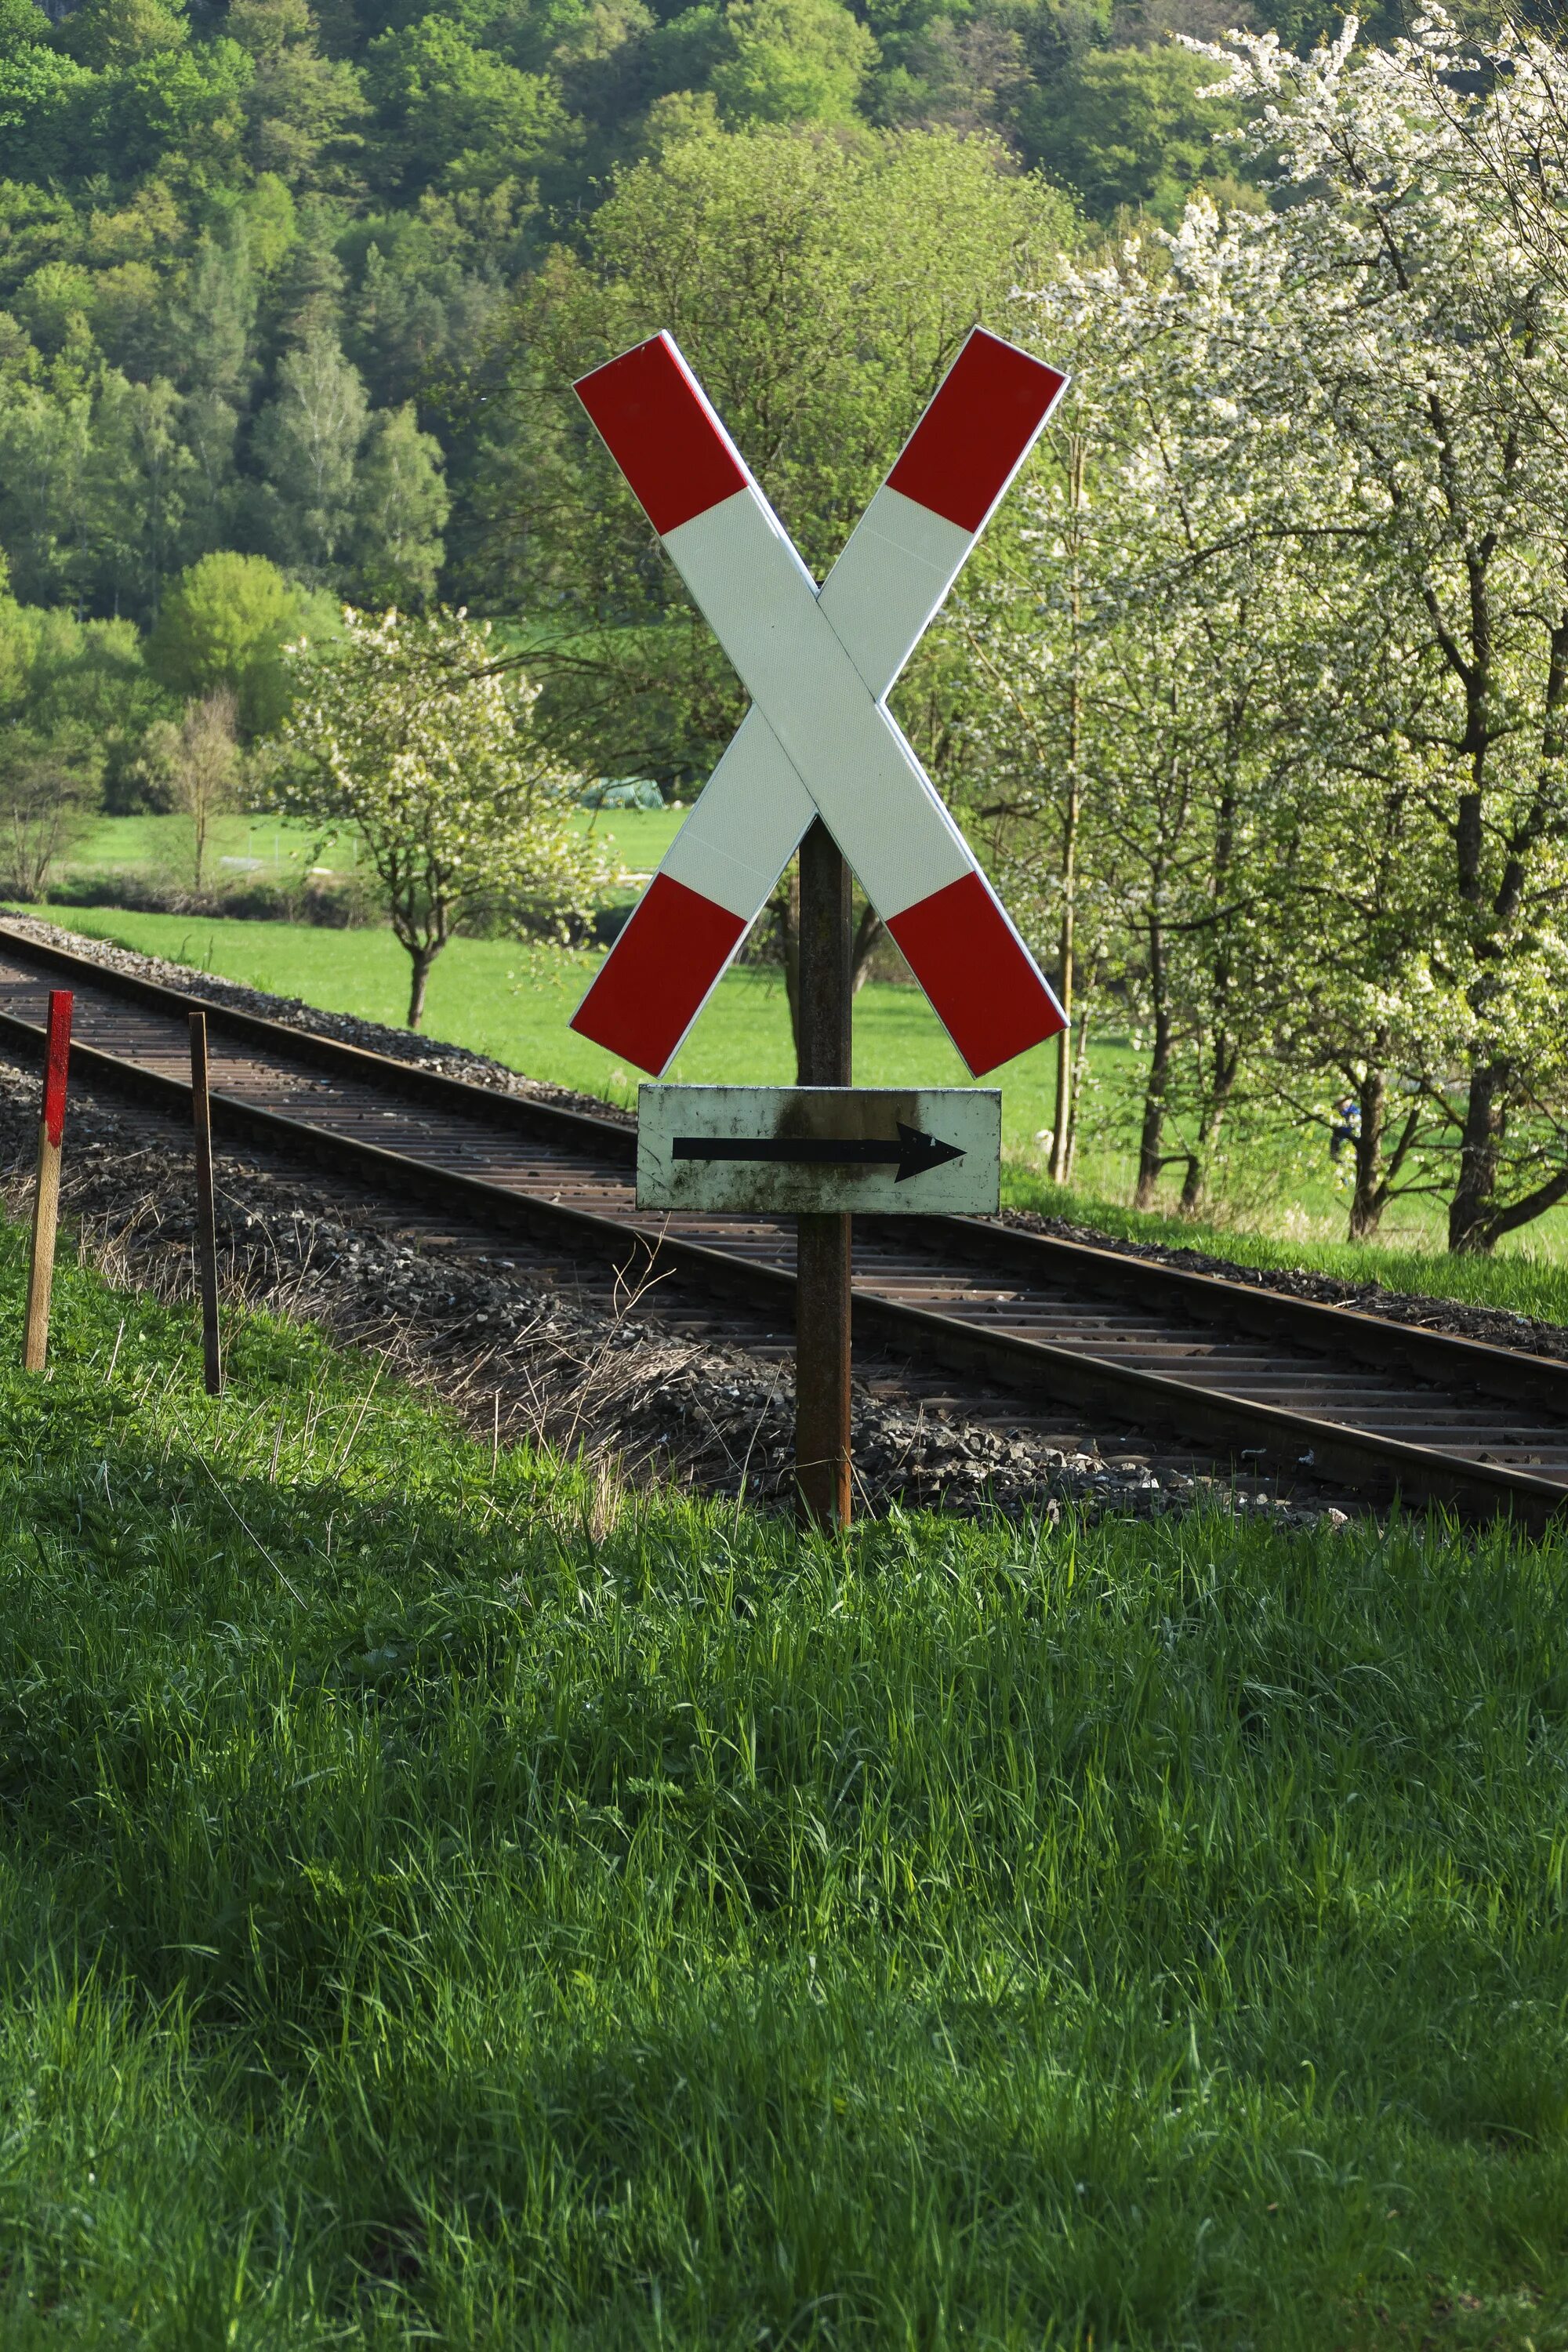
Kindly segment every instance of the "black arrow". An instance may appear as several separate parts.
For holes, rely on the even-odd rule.
[[[739,1138],[675,1137],[670,1151],[674,1160],[736,1160],[836,1165],[872,1164],[896,1166],[900,1183],[963,1155],[963,1148],[952,1146],[899,1121],[897,1141],[863,1139]]]

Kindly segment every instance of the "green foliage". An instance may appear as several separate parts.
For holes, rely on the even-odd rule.
[[[1213,62],[1170,47],[1152,49],[1121,48],[1088,51],[1053,85],[1032,99],[1023,111],[1023,126],[1032,152],[1052,177],[1079,194],[1088,211],[1102,219],[1122,209],[1143,210],[1173,225],[1195,183],[1226,171],[1226,151],[1215,149],[1215,135],[1236,121],[1236,109],[1197,95],[1218,79]]]
[[[331,334],[316,330],[288,352],[279,369],[279,393],[257,422],[257,449],[271,496],[268,506],[268,533],[279,553],[318,583],[330,577],[340,548],[346,547],[353,519],[356,460],[367,426],[369,405],[363,383]]]
[[[29,47],[40,47],[45,43],[48,21],[33,0],[0,0],[0,55],[11,57]]]
[[[289,184],[308,188],[335,184],[358,143],[357,131],[366,111],[358,75],[347,61],[325,58],[319,52],[316,23],[305,0],[232,0],[226,17],[227,31],[253,60],[254,72],[245,97],[247,155],[258,172],[279,174]]]
[[[1217,1515],[1093,1529],[894,1519],[829,1546],[731,1507],[619,1498],[528,1448],[478,1446],[365,1362],[258,1318],[235,1322],[226,1398],[204,1398],[195,1319],[61,1268],[47,1383],[15,1371],[22,1238],[3,1238],[0,1686],[7,1828],[0,2089],[11,2116],[0,2328],[26,2352],[50,2344],[520,2345],[984,2344],[1250,2342],[1295,2352],[1364,2339],[1550,2344],[1564,2322],[1562,1845],[1563,1549],[1397,1524],[1288,1538]]]
[[[558,86],[549,78],[523,73],[467,38],[457,26],[441,16],[432,16],[373,41],[366,56],[366,93],[376,112],[373,161],[378,186],[407,196],[437,184],[484,191],[537,166],[559,146],[564,127]]]
[[[62,22],[58,37],[63,51],[94,71],[119,70],[186,46],[189,21],[184,8],[163,0],[80,0]]]
[[[130,622],[80,622],[71,612],[23,606],[0,592],[0,756],[39,774],[41,761],[71,776],[74,797],[103,786],[112,804],[122,805],[135,794],[134,771],[143,732],[167,708],[165,698],[146,667],[140,635]]]
[[[71,177],[79,157],[77,135],[81,115],[80,101],[91,88],[89,77],[68,58],[33,42],[16,43],[11,36],[0,50],[0,130],[6,168],[24,178],[47,184]]]
[[[508,330],[505,429],[487,376],[482,536],[466,551],[499,604],[569,614],[578,628],[563,645],[546,709],[581,764],[598,773],[705,774],[740,712],[733,681],[664,567],[649,567],[646,524],[568,391],[584,369],[664,325],[676,335],[819,577],[826,569],[974,319],[1007,325],[1014,296],[1069,224],[1065,199],[1005,170],[994,149],[943,134],[867,134],[853,142],[771,129],[682,140],[625,173],[595,217],[583,258],[562,255],[519,299]]]
[[[216,39],[195,48],[154,51],[103,78],[99,101],[92,111],[91,136],[115,159],[118,178],[131,182],[158,168],[174,166],[200,184],[230,176],[238,162],[243,134],[242,99],[251,79],[251,63],[236,43]]]
[[[550,305],[560,269],[602,265],[595,215],[645,164],[740,133],[729,176],[744,177],[759,125],[862,165],[879,153],[871,129],[979,137],[1010,173],[1037,155],[1105,210],[1142,200],[1159,210],[1205,170],[1205,111],[1190,105],[1191,60],[1162,48],[1100,50],[1111,35],[1154,42],[1187,0],[1147,0],[1137,21],[1065,14],[1058,0],[235,0],[217,12],[169,0],[79,0],[55,22],[31,0],[0,3],[0,539],[26,599],[154,623],[167,578],[217,548],[268,554],[338,596],[543,596],[571,624],[583,601],[570,582],[557,600],[551,547],[523,582],[501,545],[516,520],[512,490],[553,428],[497,429],[517,384],[506,313],[516,292]],[[954,259],[931,256],[949,189],[916,172],[880,177],[884,246],[857,235],[853,268],[934,274],[951,341],[967,317],[995,310],[999,273],[973,253],[961,200]],[[731,698],[717,668],[693,687],[691,651],[661,628],[638,651],[639,696],[663,764],[688,772],[707,760]],[[569,316],[541,350],[541,372],[581,340]],[[833,287],[826,312],[856,352],[844,288]],[[1019,210],[1050,208],[1039,181],[1016,185]],[[801,446],[828,404],[812,401],[791,436]],[[913,410],[877,399],[897,439]],[[836,209],[826,163],[811,192]],[[807,230],[797,242],[816,265],[824,241]],[[805,271],[784,259],[789,304]],[[648,764],[631,742],[616,764]]]
[[[441,534],[449,512],[439,442],[418,429],[412,404],[377,416],[371,427],[357,476],[355,530],[356,573],[361,596],[370,604],[423,605],[434,592],[443,553]]]
[[[252,738],[270,732],[281,722],[290,692],[282,648],[301,633],[305,616],[301,595],[267,559],[224,551],[203,557],[171,588],[147,646],[148,665],[159,680],[183,698],[202,698],[223,687],[236,694],[241,731]]]
[[[722,117],[730,125],[840,122],[850,119],[862,84],[879,55],[874,37],[837,0],[731,0],[726,16],[734,52],[714,68],[710,85]]]

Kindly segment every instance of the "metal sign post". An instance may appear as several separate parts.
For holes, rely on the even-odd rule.
[[[850,1517],[851,1218],[847,1213],[809,1213],[797,1216],[795,1462],[799,1507],[803,1517],[830,1529],[847,1525]],[[852,1082],[852,937],[849,869],[830,832],[818,817],[805,833],[800,850],[798,1079],[803,1087],[848,1087]]]

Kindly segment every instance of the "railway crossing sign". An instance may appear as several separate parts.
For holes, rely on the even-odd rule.
[[[825,821],[973,1074],[979,1076],[1065,1027],[1063,1012],[885,703],[886,698],[1067,383],[1062,373],[977,327],[968,339],[820,591],[671,337],[662,332],[580,380],[579,396],[749,693],[752,706],[572,1020],[577,1031],[657,1076],[668,1064],[816,816]]]
[[[994,1213],[999,1205],[1000,1093],[987,1089],[873,1090],[850,1087],[760,1087],[653,1086],[638,1088],[637,1196],[638,1208],[805,1214],[858,1213]]]

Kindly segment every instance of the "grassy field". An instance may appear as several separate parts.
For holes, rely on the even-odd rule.
[[[191,883],[194,838],[190,820],[179,814],[147,814],[100,817],[62,861],[62,876],[96,877],[118,874],[142,879]],[[278,816],[231,812],[213,819],[206,852],[205,883],[209,888],[252,880],[298,882],[311,865],[319,837],[308,828]],[[635,872],[649,871],[658,865],[685,813],[672,807],[663,811],[580,811],[577,821],[582,830],[614,839],[622,860]],[[343,839],[323,853],[328,870],[351,873],[358,869],[358,850],[353,839]]]
[[[363,1362],[260,1319],[236,1329],[227,1396],[201,1394],[195,1319],[63,1275],[47,1382],[16,1374],[20,1238],[0,1231],[0,1710],[3,1714],[0,2339],[9,2347],[607,2347],[992,2348],[1546,2347],[1568,2344],[1567,1682],[1560,1652],[1568,1551],[1395,1526],[1289,1536],[1215,1517],[1058,1530],[893,1520],[830,1545],[739,1512],[605,1493],[567,1467],[471,1444]]]

